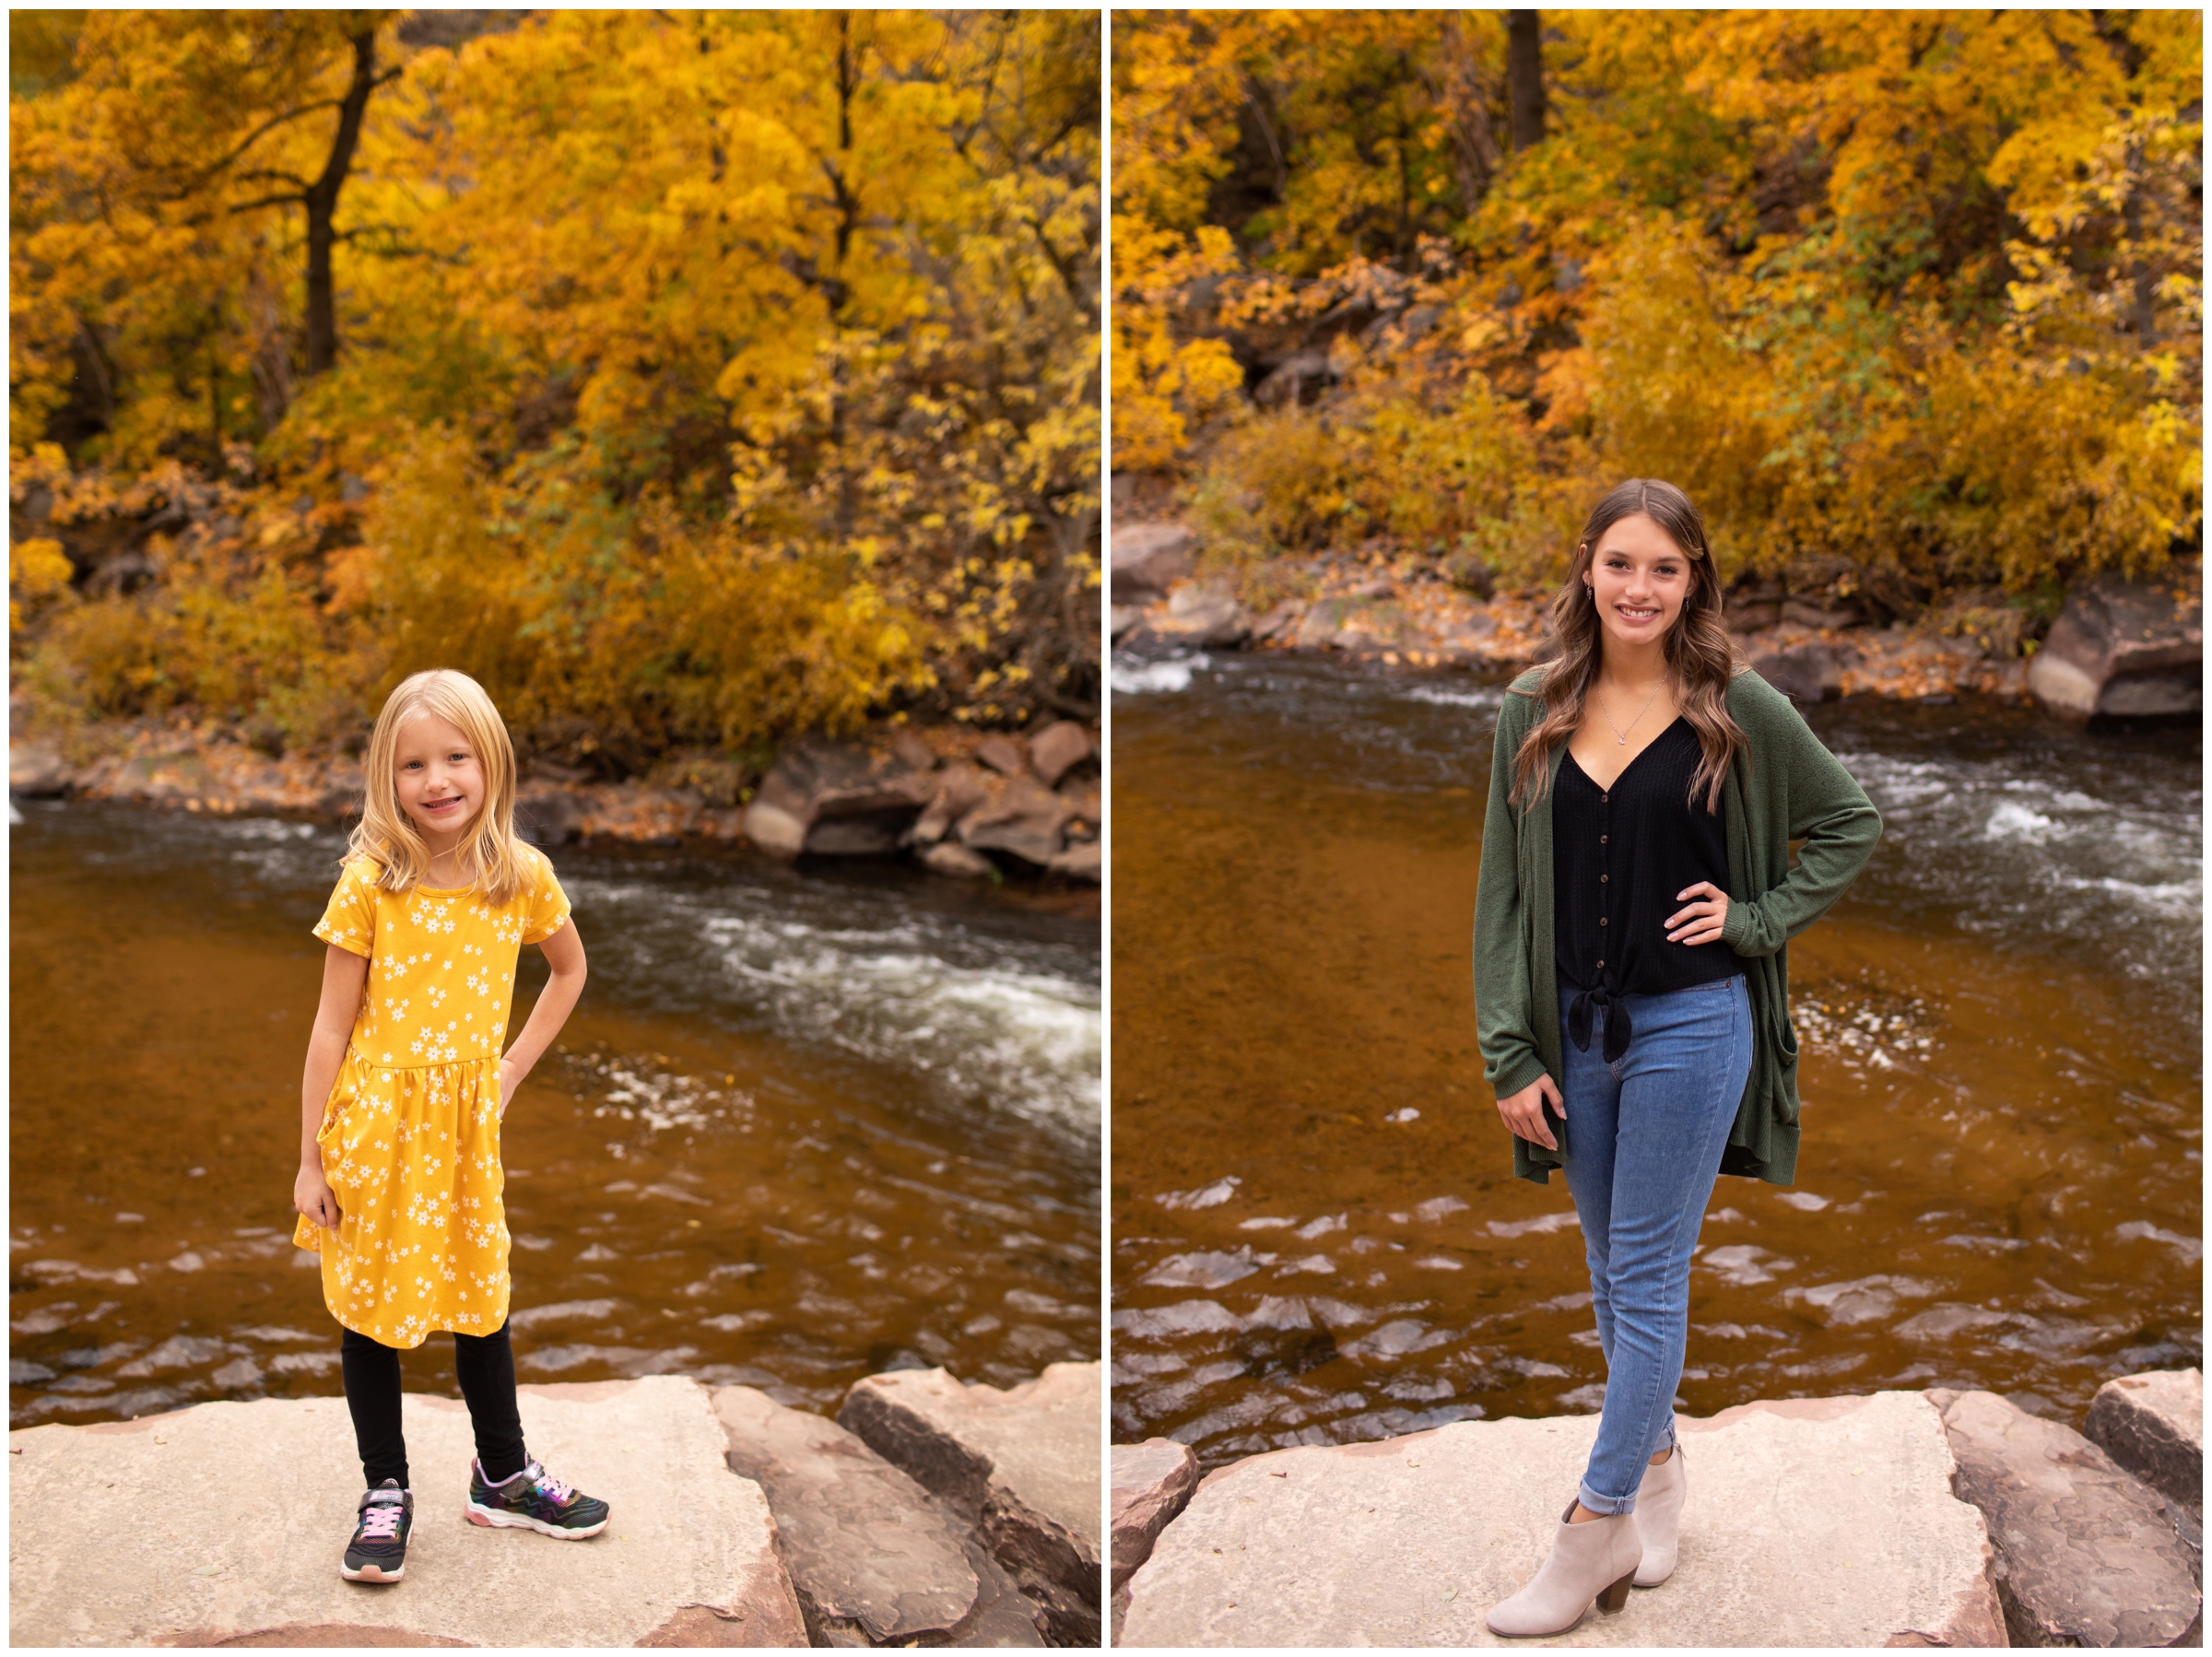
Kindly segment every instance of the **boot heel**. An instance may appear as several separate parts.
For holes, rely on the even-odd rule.
[[[1599,1594],[1597,1604],[1602,1612],[1606,1615],[1618,1614],[1623,1609],[1629,1598],[1634,1577],[1632,1571],[1610,1585]]]

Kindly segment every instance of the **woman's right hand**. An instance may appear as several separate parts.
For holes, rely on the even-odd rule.
[[[323,1228],[335,1230],[340,1216],[338,1203],[319,1166],[303,1165],[295,1182],[295,1209]]]
[[[1557,1142],[1545,1118],[1544,1105],[1547,1102],[1563,1122],[1565,1111],[1559,1089],[1548,1075],[1544,1075],[1524,1088],[1498,1100],[1499,1112],[1508,1128],[1518,1137],[1548,1150],[1558,1150]]]

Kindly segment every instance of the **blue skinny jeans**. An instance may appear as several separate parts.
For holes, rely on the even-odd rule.
[[[1634,1032],[1623,1057],[1609,1065],[1594,1035],[1587,1052],[1564,1043],[1565,1171],[1585,1241],[1596,1323],[1608,1374],[1600,1427],[1578,1496],[1584,1508],[1603,1515],[1631,1512],[1649,1458],[1675,1443],[1674,1402],[1685,1358],[1691,1255],[1751,1065],[1753,1036],[1746,978],[1739,976],[1663,994],[1625,996]],[[1561,1031],[1575,990],[1564,985],[1560,993]]]

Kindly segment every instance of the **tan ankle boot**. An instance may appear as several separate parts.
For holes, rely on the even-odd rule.
[[[1537,1637],[1565,1633],[1579,1621],[1595,1599],[1604,1613],[1616,1614],[1625,1604],[1642,1553],[1632,1514],[1606,1516],[1578,1524],[1568,1522],[1576,1506],[1571,1500],[1556,1531],[1551,1551],[1530,1581],[1521,1591],[1491,1608],[1485,1620],[1492,1632],[1505,1636]]]
[[[1632,1515],[1642,1546],[1642,1560],[1633,1578],[1636,1587],[1655,1587],[1667,1580],[1677,1566],[1679,1518],[1687,1492],[1687,1473],[1683,1450],[1678,1441],[1666,1462],[1647,1466]]]

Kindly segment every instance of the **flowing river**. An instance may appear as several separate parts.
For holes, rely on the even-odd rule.
[[[1171,1435],[1213,1465],[1271,1448],[1378,1439],[1460,1419],[1595,1410],[1604,1388],[1581,1237],[1565,1183],[1517,1181],[1475,1042],[1469,945],[1498,685],[1265,653],[1116,664],[1112,770],[1112,1418],[1116,1441]],[[1886,838],[1845,899],[1789,948],[1805,1131],[1794,1187],[1722,1179],[1700,1232],[1680,1408],[1698,1416],[1746,1400],[1947,1385],[1988,1388],[2077,1427],[2097,1386],[2115,1374],[2201,1363],[2201,733],[2081,734],[2022,709],[1964,700],[1951,706],[1831,703],[1806,716],[1883,811]]]
[[[888,867],[790,868],[735,853],[570,849],[554,853],[592,964],[588,990],[558,1044],[514,1096],[503,1131],[519,1378],[572,1381],[669,1372],[764,1387],[787,1403],[832,1411],[853,1380],[886,1368],[942,1364],[961,1380],[1012,1385],[1053,1361],[1099,1357],[1100,1018],[1097,894],[1042,888],[981,890]],[[29,803],[11,831],[11,1423],[123,1418],[206,1399],[338,1393],[337,1327],[324,1308],[312,1256],[290,1246],[302,1065],[325,949],[311,934],[333,884],[343,837],[329,825],[156,814],[122,805]],[[456,1392],[450,1340],[437,1335],[405,1360],[409,1389]],[[511,1034],[547,978],[542,956],[525,948]]]

